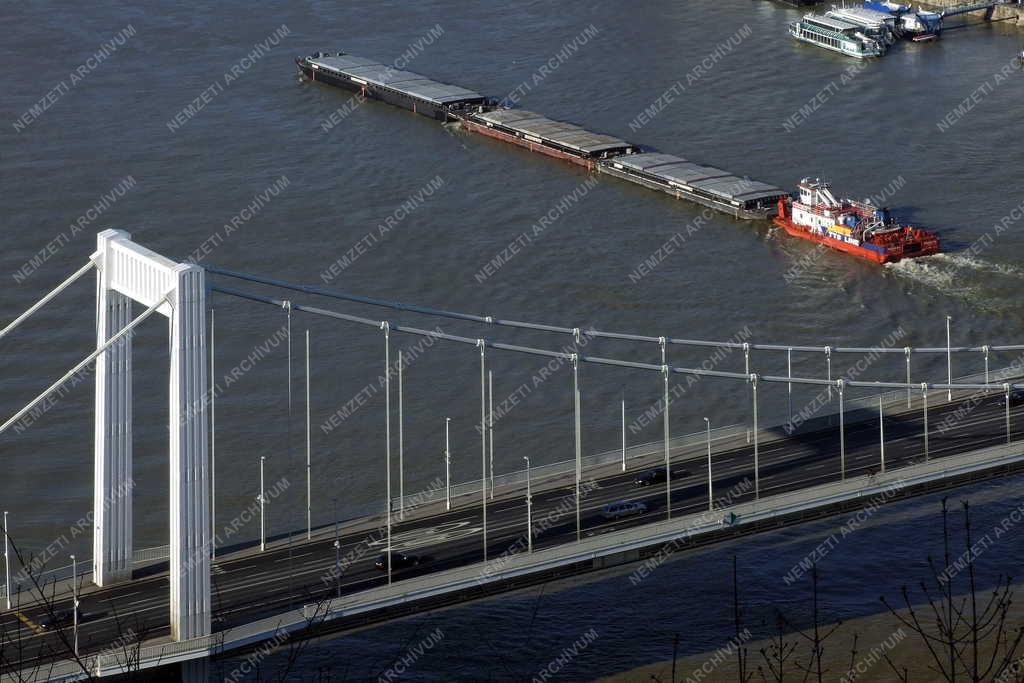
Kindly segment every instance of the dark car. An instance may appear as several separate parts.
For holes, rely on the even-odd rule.
[[[666,468],[660,467],[640,473],[634,480],[634,486],[643,487],[665,483],[666,479]],[[672,473],[673,480],[690,475],[690,470],[679,468],[673,468]]]
[[[58,610],[43,616],[39,621],[39,627],[44,630],[58,630],[65,626],[70,626],[74,620],[74,612],[70,609]],[[78,611],[79,623],[83,621],[80,607]]]
[[[406,569],[418,566],[422,563],[423,559],[419,556],[397,552],[392,552],[391,557],[391,566],[392,570]],[[387,552],[380,555],[375,564],[376,568],[383,571],[387,571]]]
[[[1011,406],[1024,405],[1024,389],[1012,389],[1009,394],[1009,402]]]

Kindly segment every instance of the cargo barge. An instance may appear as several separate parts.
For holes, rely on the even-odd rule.
[[[494,109],[486,111],[471,112],[458,116],[465,129],[543,154],[575,163],[594,171],[598,162],[613,157],[632,154],[638,150],[636,145],[611,136],[591,132],[573,124],[552,120],[530,111],[517,109]]]
[[[304,75],[314,81],[318,81],[359,93],[364,98],[376,99],[442,121],[448,121],[452,114],[466,108],[486,104],[486,98],[478,93],[456,86],[435,81],[415,73],[398,69],[370,60],[339,52],[335,54],[317,53],[307,57],[296,57],[296,64]]]
[[[775,223],[794,236],[814,241],[881,263],[939,252],[939,238],[927,231],[895,224],[875,214],[873,207],[847,200],[835,201],[826,183],[803,181],[798,201],[780,188],[675,156],[642,149],[638,145],[612,136],[592,132],[574,124],[553,120],[531,111],[500,107],[496,101],[470,90],[432,80],[417,74],[340,52],[333,54],[318,53],[295,59],[299,68],[307,78],[360,93],[362,97],[380,100],[444,122],[456,121],[465,129],[545,155],[574,163],[594,172],[603,173],[746,220],[775,219]]]
[[[618,157],[600,162],[596,168],[600,171],[666,193],[679,199],[686,199],[742,219],[753,220],[770,218],[777,210],[779,200],[788,196],[784,190],[766,183],[736,176],[717,168],[699,165],[669,154],[647,152]]]
[[[888,210],[868,203],[836,198],[827,182],[805,178],[799,185],[797,199],[784,198],[779,201],[779,211],[773,222],[792,236],[822,244],[831,248],[879,263],[895,262],[903,259],[938,254],[941,249],[938,236],[926,230],[899,224],[890,215]]]

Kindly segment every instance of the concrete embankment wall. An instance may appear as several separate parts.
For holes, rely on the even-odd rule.
[[[1024,5],[1018,4],[1009,4],[996,7],[993,16],[993,20],[999,20],[1006,24],[1013,25],[1024,28]],[[963,5],[969,0],[926,0],[915,4],[926,9],[937,10],[946,9],[957,6]],[[984,16],[983,10],[965,15],[969,21],[978,21]]]

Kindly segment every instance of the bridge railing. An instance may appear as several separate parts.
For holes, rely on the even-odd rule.
[[[905,409],[907,398],[906,390],[899,389],[872,395],[847,399],[844,406],[849,425],[852,412],[863,411],[876,416],[880,399],[884,410]],[[569,459],[531,467],[530,474],[531,482],[535,484],[551,479],[562,477],[575,471],[575,460]],[[671,451],[692,450],[694,460],[703,458],[707,440],[707,432],[701,431],[670,438]],[[724,441],[740,439],[746,441],[753,439],[748,426],[742,423],[711,429],[712,449]],[[665,451],[662,440],[626,446],[626,458],[627,468],[639,458],[661,454]],[[584,471],[623,462],[621,448],[581,457]],[[510,489],[525,488],[526,469],[494,475],[494,489],[496,493]],[[478,479],[451,485],[452,499],[480,494],[482,482]],[[838,423],[838,395],[834,393],[833,399],[826,410],[819,411],[815,416],[819,422],[814,424],[816,428],[826,424]],[[758,431],[759,441],[764,444],[782,437],[786,433],[785,424],[762,426]],[[999,383],[1022,376],[1019,368],[1006,367],[991,371],[988,378],[991,383]],[[445,489],[428,489],[417,494],[417,504],[444,502]],[[985,382],[985,373],[977,373],[958,377],[954,381],[962,383]],[[911,393],[911,407],[920,406],[921,396],[919,390]],[[400,512],[400,502],[397,497],[392,500],[392,511]],[[368,507],[371,514],[378,509]]]
[[[53,584],[72,579],[74,565],[70,564],[57,567],[47,568],[42,565],[34,566],[36,561],[32,558],[28,558],[31,571],[39,585],[44,588]],[[17,569],[12,566],[11,574],[12,602],[16,602],[15,597],[24,590],[30,592],[35,590],[35,585],[24,566]],[[169,559],[169,545],[134,550],[133,564],[140,564]],[[77,577],[89,577],[92,572],[92,558],[86,557],[77,562],[78,572]],[[6,584],[0,581],[0,595],[5,594]]]

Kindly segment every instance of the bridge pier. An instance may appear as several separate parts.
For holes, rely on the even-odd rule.
[[[210,634],[210,486],[208,459],[208,427],[206,416],[207,387],[205,322],[206,311],[204,271],[197,266],[179,265],[174,268],[177,282],[172,299],[170,373],[170,419],[170,543],[171,635],[176,640],[186,640]]]
[[[134,482],[132,474],[132,337],[129,333],[96,359],[95,403],[94,484],[94,583],[100,587],[131,579],[133,551],[132,512]],[[101,265],[97,272],[97,346],[103,344],[131,322],[131,298],[111,288],[112,268]],[[110,249],[111,240],[126,234],[113,231],[104,231],[98,235],[98,250],[103,256],[103,263],[111,263]]]
[[[205,271],[198,266],[174,262],[133,243],[128,232],[108,230],[98,234],[97,347],[101,347],[131,321],[131,303],[135,300],[170,319],[169,426],[170,629],[173,640],[191,640],[211,633],[210,569],[210,472],[208,456]],[[96,358],[94,581],[101,586],[132,578],[132,489],[131,334],[127,335]]]
[[[210,661],[208,657],[202,657],[202,658],[185,661],[180,664],[180,669],[181,683],[207,683],[210,679]]]

